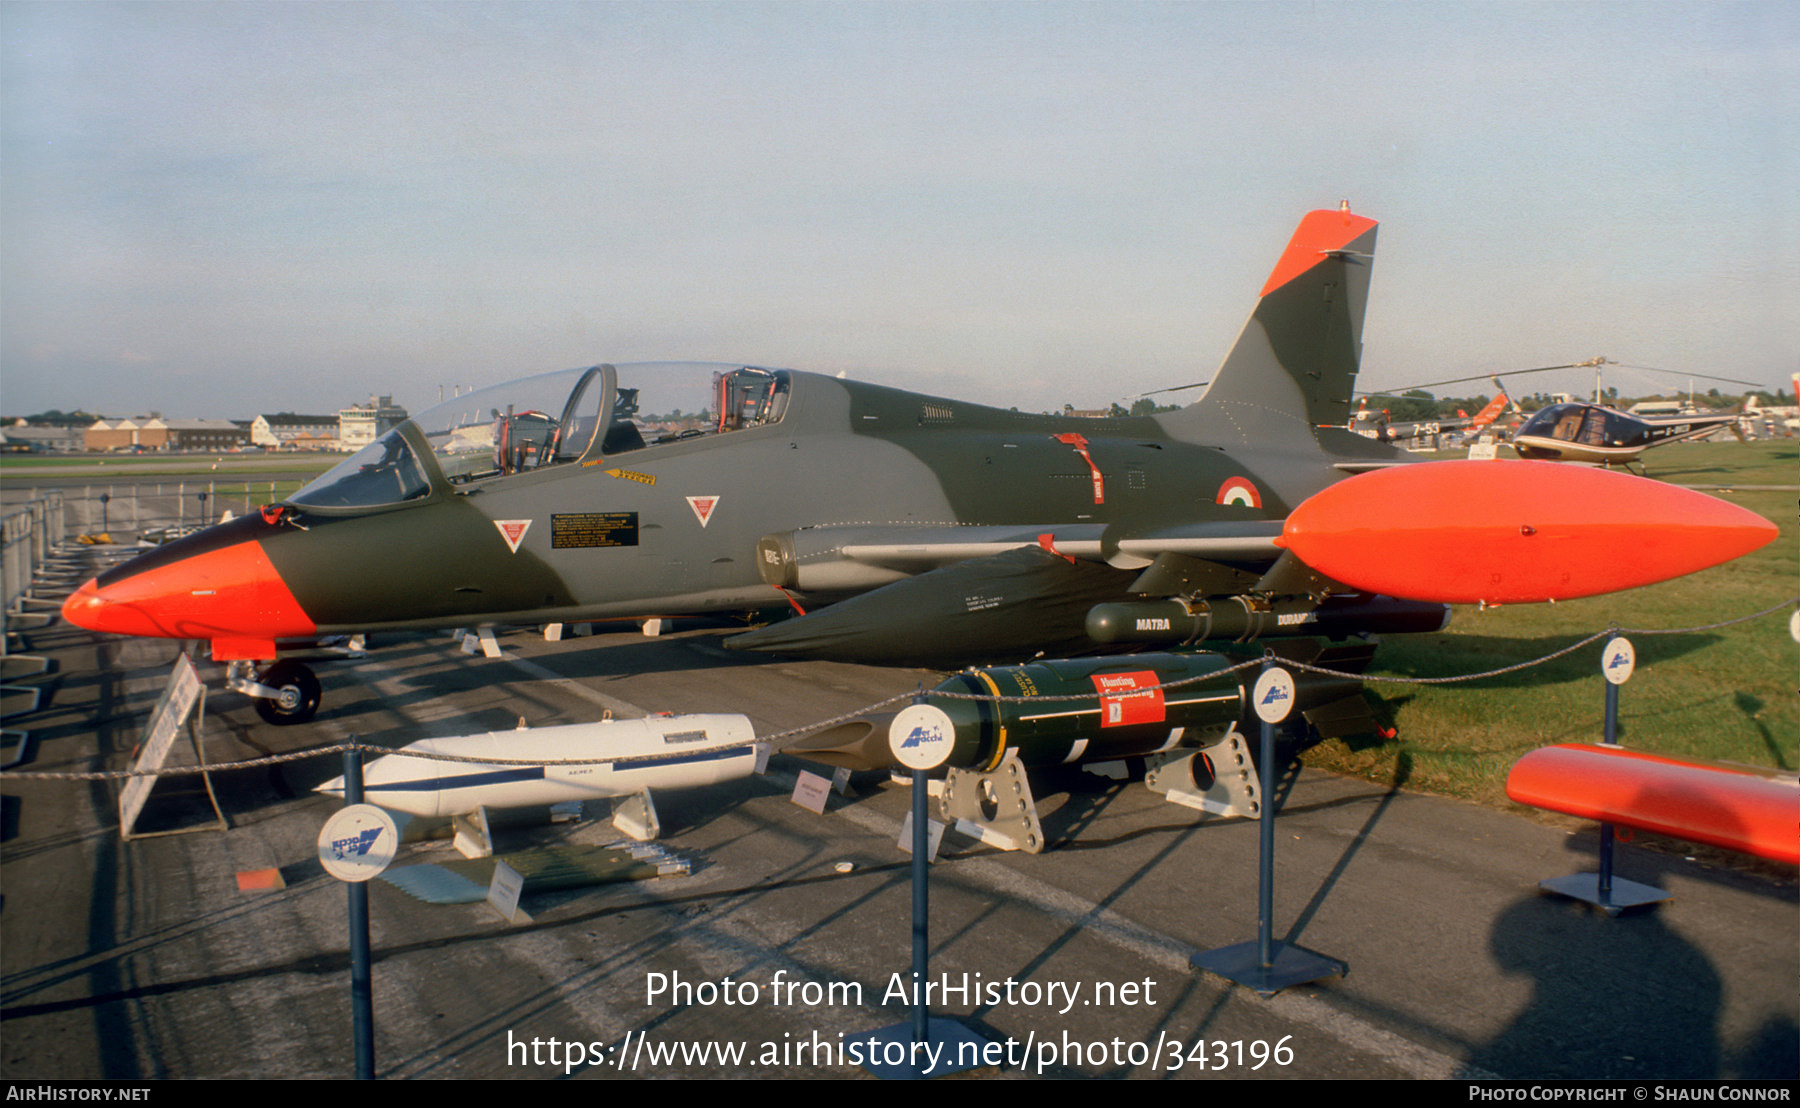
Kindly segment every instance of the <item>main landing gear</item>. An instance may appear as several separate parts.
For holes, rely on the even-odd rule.
[[[313,718],[321,703],[321,685],[309,666],[290,660],[277,660],[257,673],[252,670],[250,661],[234,661],[227,664],[226,687],[253,697],[258,715],[268,723],[281,726],[305,723]]]

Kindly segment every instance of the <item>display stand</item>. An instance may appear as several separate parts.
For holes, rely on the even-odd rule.
[[[205,689],[186,654],[177,657],[171,677],[152,713],[140,743],[141,753],[131,768],[141,775],[128,778],[119,795],[120,837],[126,841],[201,831],[230,829],[213,789],[200,737],[204,718]],[[186,729],[215,820],[189,827],[150,832],[135,832],[135,825],[159,777],[156,771],[161,770],[178,734]]]
[[[987,1041],[955,1019],[930,1016],[927,1003],[928,941],[928,873],[929,869],[928,782],[925,769],[912,769],[912,967],[913,1017],[911,1021],[845,1038],[862,1045],[865,1069],[882,1079],[915,1079],[940,1076],[974,1068],[976,1063],[959,1064],[960,1056],[980,1058]],[[940,1063],[926,1072],[924,1065],[934,1058]]]
[[[1292,676],[1267,658],[1251,697],[1261,724],[1260,761],[1259,868],[1258,939],[1191,955],[1190,965],[1249,987],[1266,999],[1288,987],[1348,972],[1347,963],[1290,943],[1276,941],[1272,938],[1274,829],[1274,737],[1276,724],[1285,719],[1294,702],[1295,686]]]
[[[1671,899],[1671,894],[1655,887],[1615,877],[1613,870],[1615,836],[1614,823],[1602,821],[1599,827],[1599,872],[1577,874],[1541,881],[1538,886],[1546,891],[1586,902],[1600,908],[1610,917],[1616,917],[1626,910]],[[1602,674],[1605,680],[1605,700],[1603,744],[1618,747],[1617,734],[1619,689],[1635,668],[1635,653],[1630,641],[1619,635],[1609,640],[1602,652]]]

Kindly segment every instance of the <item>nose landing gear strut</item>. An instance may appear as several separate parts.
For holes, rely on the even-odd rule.
[[[268,723],[279,726],[300,724],[313,719],[321,703],[321,686],[311,668],[303,663],[290,660],[277,660],[256,673],[248,661],[234,661],[227,664],[226,687],[253,697],[258,715]]]

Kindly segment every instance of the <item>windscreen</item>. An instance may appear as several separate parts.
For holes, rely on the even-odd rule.
[[[374,507],[423,498],[430,494],[430,483],[411,446],[396,428],[389,431],[319,477],[290,498],[291,503],[313,507]]]

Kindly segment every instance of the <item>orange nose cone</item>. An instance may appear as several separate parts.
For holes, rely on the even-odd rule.
[[[104,617],[106,603],[99,594],[97,579],[90,579],[66,600],[61,610],[64,620],[90,630],[109,630],[100,624]]]
[[[257,543],[247,542],[208,551],[132,574],[128,565],[102,587],[99,578],[87,582],[64,602],[63,615],[71,623],[94,631],[147,637],[271,639],[314,635],[315,627]]]

